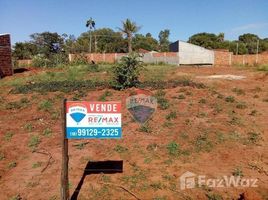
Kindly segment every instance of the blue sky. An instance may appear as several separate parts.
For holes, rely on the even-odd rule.
[[[0,0],[0,33],[10,33],[12,38],[12,43],[29,40],[29,35],[33,33],[47,31],[71,34],[78,36],[83,32],[87,31],[85,24],[87,19],[91,17],[96,21],[96,28],[108,27],[116,30],[124,19],[129,18],[142,27],[139,33],[145,33],[150,32],[154,37],[158,38],[159,31],[167,28],[171,30],[170,40],[174,41],[178,39],[186,41],[193,34],[200,32],[225,33],[225,38],[231,40],[236,39],[241,34],[248,32],[258,34],[261,38],[268,37],[268,0],[223,0],[219,1],[213,0],[166,0],[162,1],[152,0],[63,0]]]

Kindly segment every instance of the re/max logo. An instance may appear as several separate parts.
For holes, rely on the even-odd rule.
[[[88,118],[88,122],[91,123],[111,123],[116,124],[114,123],[119,123],[119,117],[111,117],[95,116],[93,117],[89,116]]]

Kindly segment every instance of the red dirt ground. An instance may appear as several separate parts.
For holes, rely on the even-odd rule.
[[[77,199],[136,199],[121,188],[107,183],[122,185],[134,193],[141,199],[156,199],[160,200],[169,199],[240,199],[253,200],[268,199],[268,73],[258,72],[249,69],[243,70],[226,67],[203,68],[181,67],[170,77],[175,79],[181,75],[189,75],[197,82],[202,82],[208,87],[203,89],[188,87],[180,87],[164,90],[171,106],[166,110],[158,109],[148,123],[151,131],[143,132],[139,130],[139,124],[133,121],[125,106],[125,99],[134,89],[123,91],[108,90],[113,94],[106,100],[121,100],[123,105],[123,138],[119,140],[69,140],[69,152],[70,158],[69,169],[70,195],[72,195],[82,176],[85,167],[88,161],[117,160],[123,160],[124,166],[124,173],[110,174],[96,174],[86,176]],[[0,162],[0,200],[10,199],[15,196],[30,200],[48,199],[53,200],[60,198],[61,148],[61,119],[56,116],[52,117],[52,113],[60,114],[62,97],[72,98],[72,94],[65,94],[60,92],[43,94],[36,93],[30,94],[9,94],[10,88],[6,86],[5,91],[1,91],[0,124],[0,152],[4,157]],[[199,175],[205,175],[210,178],[214,178],[232,175],[236,168],[242,169],[243,178],[258,178],[257,187],[210,188],[206,186],[192,189],[181,190],[179,178],[184,172],[189,171]],[[39,135],[41,142],[38,146],[38,150],[44,149],[52,155],[54,162],[41,172],[48,160],[48,155],[33,152],[28,146],[29,140],[32,135]],[[247,78],[240,80],[227,80],[199,78],[194,77],[205,75],[224,74],[243,75]],[[6,109],[6,103],[17,101],[26,96],[31,101],[27,107],[18,109]],[[170,156],[166,147],[172,140],[179,144],[182,152],[178,157]],[[43,111],[37,108],[42,100],[51,98],[53,105],[52,111]],[[105,90],[88,92],[84,100],[95,101],[103,94]],[[260,135],[256,143],[249,143],[248,132],[254,132]],[[196,141],[199,136],[204,136],[208,139],[201,142],[201,149],[196,150]],[[166,116],[172,111],[176,111],[177,119],[166,120]],[[6,78],[13,79],[31,75],[31,71]],[[129,149],[122,152],[113,150],[118,144]],[[235,103],[225,102],[225,96],[235,96]],[[50,128],[53,134],[49,137],[42,134],[46,128]],[[90,142],[79,150],[74,145],[83,142]],[[240,109],[236,107],[239,102],[245,102],[246,108]],[[8,142],[4,135],[9,132],[14,134]],[[238,88],[243,90],[242,94],[234,92],[232,88]],[[34,168],[33,164],[41,161],[41,166]],[[25,128],[27,124],[32,124],[32,130]],[[184,95],[185,99],[177,99],[180,94]],[[9,165],[13,162],[17,162],[15,168]],[[205,103],[200,103],[200,99],[205,99]]]

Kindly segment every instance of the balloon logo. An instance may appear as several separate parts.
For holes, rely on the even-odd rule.
[[[78,124],[83,120],[87,113],[87,110],[85,106],[81,105],[77,105],[70,107],[69,110],[71,118]]]

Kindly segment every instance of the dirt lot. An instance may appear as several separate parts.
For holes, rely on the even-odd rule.
[[[82,99],[90,101],[98,101],[102,95],[103,100],[121,100],[123,105],[123,138],[119,140],[69,140],[69,149],[70,161],[69,165],[70,195],[75,191],[79,192],[77,199],[135,199],[135,197],[119,186],[122,186],[136,195],[140,199],[166,200],[171,199],[207,199],[211,200],[230,199],[245,199],[249,200],[268,199],[268,73],[255,71],[250,69],[240,69],[228,67],[201,68],[193,67],[179,67],[170,74],[170,79],[175,79],[179,76],[189,76],[193,81],[204,83],[206,88],[197,88],[189,86],[164,89],[161,97],[166,99],[166,107],[159,107],[151,119],[142,127],[133,120],[125,105],[125,100],[135,89],[120,91],[109,89],[111,95],[103,96],[107,90],[88,91]],[[60,198],[61,148],[61,121],[60,116],[62,99],[66,97],[70,99],[76,94],[57,92],[21,94],[15,94],[9,93],[13,86],[5,85],[0,88],[0,182],[0,199],[44,199],[55,200]],[[240,176],[244,178],[257,179],[257,187],[209,187],[205,185],[191,189],[181,190],[180,176],[187,171],[200,175],[204,175],[208,178],[220,178],[224,176]],[[85,176],[80,191],[76,190],[88,161],[101,161],[103,160],[123,160],[123,173],[107,174],[93,174]],[[0,80],[4,82],[39,74],[43,70],[35,70],[22,73]],[[240,80],[210,79],[205,77],[211,75],[225,75],[228,74],[246,76]],[[160,93],[154,89],[153,94]]]

